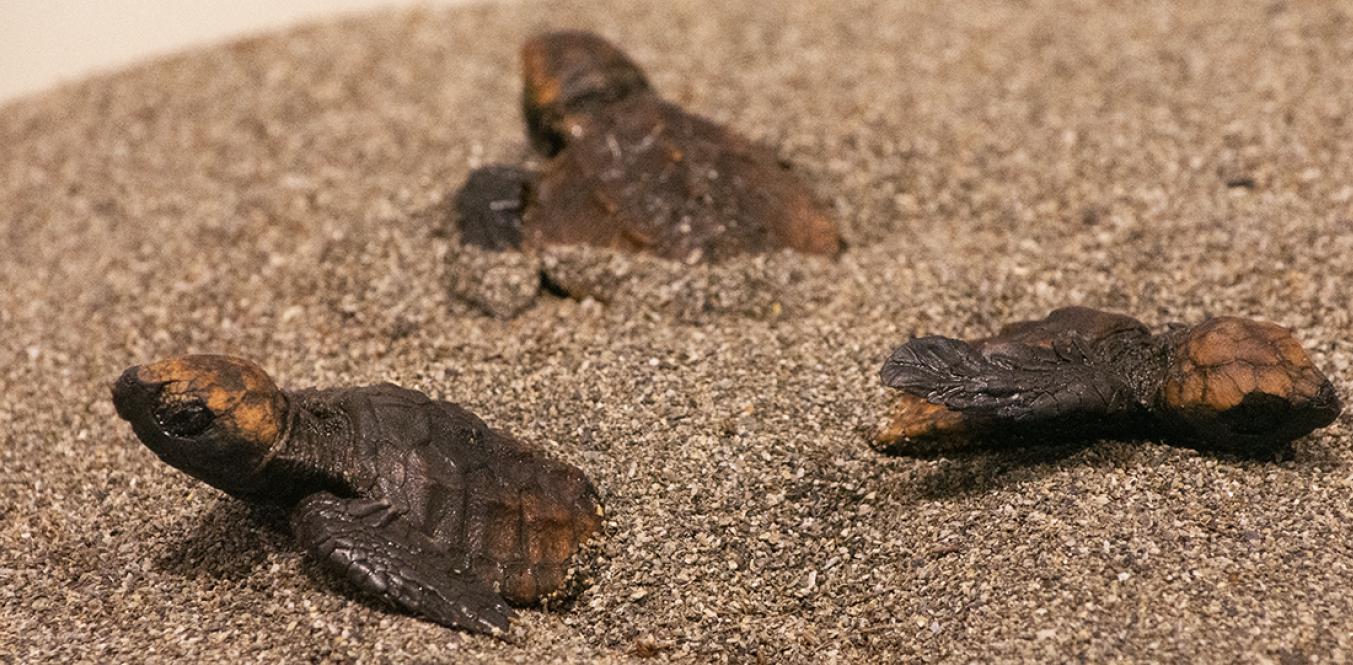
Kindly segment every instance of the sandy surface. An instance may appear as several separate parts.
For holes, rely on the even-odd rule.
[[[1154,324],[1224,313],[1267,318],[1292,327],[1347,398],[1353,378],[1353,121],[1353,17],[1312,3],[1130,3],[995,9],[985,3],[751,2],[538,4],[371,17],[185,55],[0,107],[0,545],[0,661],[518,661],[626,660],[640,655],[704,661],[1026,660],[1343,662],[1353,656],[1353,442],[1348,415],[1280,460],[1247,462],[1151,443],[1117,443],[930,459],[882,458],[863,439],[886,400],[875,371],[892,347],[916,332],[971,335],[1072,302],[1131,312]],[[595,584],[569,612],[523,612],[509,644],[444,629],[346,597],[263,518],[158,462],[114,416],[106,385],[125,366],[191,350],[248,354],[290,386],[393,381],[451,399],[589,471],[609,504],[604,564]],[[486,318],[448,296],[466,275],[437,208],[473,165],[527,155],[517,113],[516,45],[530,32],[559,24],[591,27],[627,45],[668,96],[779,147],[837,212],[852,248],[837,264],[773,257],[690,278],[645,260],[610,304],[545,300],[508,323]],[[681,286],[704,283],[741,291],[709,299]]]

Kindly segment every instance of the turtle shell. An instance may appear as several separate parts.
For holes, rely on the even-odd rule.
[[[526,245],[583,244],[650,253],[682,262],[716,262],[736,255],[782,248],[829,256],[840,251],[840,239],[834,224],[813,200],[806,186],[768,150],[718,125],[650,95],[639,95],[614,103],[602,111],[579,119],[579,134],[547,164],[536,185],[525,215],[524,238]]]
[[[381,497],[407,510],[405,516],[411,524],[478,576],[496,587],[506,600],[515,605],[529,605],[554,596],[565,588],[570,559],[601,524],[603,512],[597,493],[585,475],[575,467],[552,459],[510,436],[493,429],[463,407],[389,384],[359,388],[315,392],[302,397],[302,407],[313,412],[333,411],[344,415],[357,446],[352,464],[362,467],[352,477],[369,479],[370,488],[354,488],[358,494]],[[320,435],[315,443],[347,438]]]

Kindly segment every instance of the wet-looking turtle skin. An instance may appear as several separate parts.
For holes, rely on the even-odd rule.
[[[227,356],[195,355],[128,368],[113,386],[114,407],[146,445],[167,463],[238,498],[287,508],[297,543],[361,589],[440,624],[499,635],[507,629],[512,606],[532,605],[567,592],[572,555],[600,526],[603,514],[597,493],[582,471],[550,458],[486,424],[462,407],[389,384],[343,389],[283,391],[255,363]]]
[[[1220,451],[1256,454],[1277,449],[1335,420],[1342,407],[1332,384],[1316,367],[1291,333],[1276,324],[1231,317],[1213,318],[1191,327],[1172,323],[1158,335],[1132,317],[1080,307],[1057,309],[1044,319],[1007,324],[996,336],[971,342],[936,336],[916,338],[896,349],[880,371],[883,384],[902,391],[874,436],[874,445],[889,452],[927,452],[986,441],[1027,441],[1102,436],[1175,440]]]
[[[556,32],[533,37],[522,49],[524,85],[523,106],[529,139],[538,151],[550,158],[539,175],[513,167],[493,166],[473,172],[454,201],[462,242],[494,250],[519,249],[529,251],[549,245],[589,245],[645,253],[685,262],[715,262],[736,255],[786,248],[812,254],[835,255],[842,248],[838,230],[801,181],[769,150],[659,98],[640,69],[626,55],[598,36],[580,32]]]

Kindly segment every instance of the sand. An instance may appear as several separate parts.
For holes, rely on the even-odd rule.
[[[1244,461],[1151,442],[1000,451],[932,459],[879,456],[864,437],[888,399],[875,374],[889,350],[915,333],[977,335],[1071,302],[1132,313],[1155,325],[1228,313],[1289,325],[1347,398],[1353,378],[1353,121],[1353,15],[1335,3],[1037,3],[1021,8],[947,2],[538,3],[377,15],[187,53],[0,106],[0,662],[227,661],[609,662],[640,658],[779,662],[1004,661],[1344,662],[1353,656],[1353,442],[1349,415],[1273,460]],[[585,468],[604,493],[610,516],[594,585],[566,612],[522,611],[509,643],[452,631],[355,599],[293,547],[277,523],[159,463],[114,415],[106,384],[126,366],[184,352],[232,352],[256,359],[289,387],[392,381],[465,404],[490,422]],[[452,298],[451,289],[485,267],[460,258],[441,206],[473,166],[528,158],[517,110],[516,46],[530,33],[557,25],[593,28],[625,45],[668,97],[777,147],[837,214],[851,249],[837,262],[773,256],[688,275],[653,260],[619,258],[630,278],[608,303],[547,298],[504,322]],[[583,252],[569,260],[604,272],[611,258]]]

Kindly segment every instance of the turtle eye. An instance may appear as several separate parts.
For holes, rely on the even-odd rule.
[[[212,412],[199,400],[166,404],[162,405],[156,410],[155,419],[162,429],[169,435],[181,438],[188,438],[198,435],[210,427],[214,419]]]

